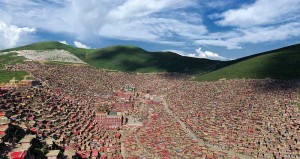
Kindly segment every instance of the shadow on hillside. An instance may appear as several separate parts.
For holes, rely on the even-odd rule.
[[[263,60],[264,62],[263,67],[259,69],[257,69],[257,76],[259,77],[263,77],[269,79],[277,79],[275,80],[266,80],[262,83],[255,86],[259,89],[264,89],[265,91],[288,90],[299,88],[300,72],[300,45],[295,45],[285,48],[279,49],[274,52],[267,54],[263,56],[268,57]]]
[[[130,72],[161,72],[174,73],[176,72],[192,74],[203,73],[220,67],[227,63],[227,62],[216,61],[204,59],[199,59],[181,56],[173,53],[167,52],[148,52],[144,50],[137,48],[133,49],[116,48],[106,51],[102,51],[98,53],[93,57],[95,61],[109,61],[114,62],[121,71]]]
[[[266,79],[268,80],[263,80],[258,82],[254,82],[253,84],[254,88],[256,88],[258,92],[267,92],[282,91],[292,91],[299,88],[299,81],[295,80],[276,80]],[[288,96],[289,96],[289,94],[285,94]]]
[[[107,48],[104,50],[100,50],[95,54],[98,55],[94,58],[99,59],[112,59],[122,54],[126,55],[126,56],[130,55],[134,54],[132,55],[137,55],[137,53],[146,53],[146,51],[140,48],[128,48],[120,46],[116,46],[116,47]]]
[[[282,49],[273,53],[268,54],[266,60],[264,60],[264,66],[263,68],[259,70],[258,74],[262,74],[266,75],[266,77],[274,79],[300,79],[300,45],[298,46],[293,46],[286,50],[282,50]]]
[[[227,79],[237,79],[241,78],[252,79],[278,79],[277,81],[267,80],[262,84],[254,85],[259,89],[263,89],[267,91],[269,90],[290,89],[294,88],[299,86],[293,84],[291,85],[285,85],[281,86],[275,85],[281,80],[285,80],[289,82],[294,83],[290,80],[300,80],[300,45],[295,45],[275,50],[239,59],[229,62],[227,66],[223,69],[217,70],[213,72],[197,77],[201,80],[217,80],[226,78]]]

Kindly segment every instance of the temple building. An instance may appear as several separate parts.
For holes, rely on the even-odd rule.
[[[117,129],[122,126],[123,120],[123,116],[118,112],[112,112],[98,111],[96,114],[96,115],[95,119],[98,124],[101,125],[106,128],[111,129]]]

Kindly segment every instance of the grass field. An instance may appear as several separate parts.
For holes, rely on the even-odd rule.
[[[15,56],[18,54],[14,53],[8,53],[10,54],[1,55],[0,53],[0,69],[3,69],[5,65],[9,65],[19,63],[23,63],[25,59],[24,57],[20,56]]]
[[[2,83],[6,83],[10,81],[11,79],[15,78],[15,80],[21,80],[25,77],[24,76],[28,75],[28,73],[24,71],[10,71],[4,70],[4,66],[8,64],[9,65],[15,64],[18,63],[23,63],[24,57],[16,56],[17,55],[13,53],[9,53],[11,54],[0,55],[0,84]]]
[[[10,81],[11,79],[15,78],[15,80],[22,80],[24,77],[25,76],[29,74],[25,71],[12,71],[0,70],[0,83],[6,83]]]

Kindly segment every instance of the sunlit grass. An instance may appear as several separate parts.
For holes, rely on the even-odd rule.
[[[8,53],[10,54],[0,55],[0,84],[2,83],[6,83],[10,81],[10,80],[14,78],[16,80],[22,80],[28,73],[25,71],[9,71],[4,69],[5,65],[12,65],[18,63],[23,63],[25,58],[20,56],[16,56],[16,54],[14,53]]]

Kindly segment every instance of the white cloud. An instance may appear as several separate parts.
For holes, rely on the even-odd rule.
[[[1,21],[0,22],[0,48],[10,48],[16,46],[20,41],[20,36],[26,36],[27,35],[35,32],[36,31],[34,28],[26,27],[19,27],[15,25],[13,25],[7,24]],[[22,37],[24,38],[26,37]]]
[[[123,21],[104,25],[99,31],[99,35],[112,38],[124,39],[139,40],[145,41],[156,42],[161,43],[160,39],[168,39],[177,36],[183,37],[189,39],[196,39],[200,35],[202,35],[207,32],[206,28],[200,25],[198,26],[184,23],[178,20],[161,18],[146,18],[139,20]]]
[[[300,32],[299,28],[300,26],[300,22],[291,22],[293,23],[289,23],[277,26],[263,27],[254,27],[249,29],[245,29],[240,31],[243,35],[244,36],[238,36],[230,39],[230,41],[237,43],[258,43],[262,42],[279,41],[285,40],[291,38],[300,36]]]
[[[70,45],[65,41],[58,41],[61,43],[66,45]]]
[[[213,0],[215,1],[207,0],[202,0],[201,3],[206,7],[217,9],[222,9],[230,4],[235,3],[235,1],[233,0],[229,1],[225,0]]]
[[[197,14],[189,14],[187,15],[183,12],[181,12],[181,16],[179,17],[180,12],[168,12],[178,8],[183,8],[192,5],[196,5],[194,0],[185,1],[187,0],[151,0],[141,3],[140,0],[127,0],[127,1],[109,12],[107,16],[110,20],[110,22],[103,25],[99,30],[99,35],[106,37],[112,38],[132,40],[136,40],[145,41],[164,44],[167,43],[172,43],[176,42],[171,40],[170,41],[171,37],[177,36],[188,39],[191,38],[195,38],[199,35],[202,35],[207,32],[206,26],[202,25],[201,16]],[[191,23],[190,19],[193,19],[193,22],[197,22],[197,24]],[[184,16],[189,18],[181,18]],[[198,18],[198,20],[194,19]],[[182,20],[186,19],[186,21]]]
[[[191,18],[198,19],[192,21],[188,18],[182,18],[175,15],[188,12],[180,9],[188,7],[192,7],[197,5],[197,0],[148,0],[141,3],[140,0],[103,0],[91,1],[87,4],[85,0],[52,0],[47,2],[41,1],[31,1],[21,0],[16,4],[16,0],[8,1],[0,2],[0,15],[5,15],[5,20],[13,22],[17,25],[23,25],[40,29],[54,33],[67,33],[82,41],[92,39],[100,36],[117,39],[138,40],[150,42],[154,42],[163,44],[176,43],[177,41],[169,37],[175,37],[182,38],[181,43],[207,32],[206,27],[202,24],[201,15],[190,13],[185,17],[192,14]]]
[[[227,49],[242,49],[241,45],[240,47],[238,43],[232,42],[229,40],[213,39],[209,39],[207,40],[196,40],[195,43],[200,45],[204,45],[217,46],[227,47]]]
[[[243,44],[249,44],[247,43],[255,44],[265,42],[280,41],[300,36],[300,30],[297,28],[300,28],[300,22],[292,22],[290,23],[289,23],[277,26],[261,27],[255,27],[244,29],[237,29],[234,31],[229,32],[221,33],[210,34],[206,36],[202,36],[202,39],[197,40],[196,39],[195,44],[201,45],[220,46],[227,47],[227,49],[241,49]],[[222,34],[222,36],[217,36],[220,34]]]
[[[90,48],[90,47],[86,45],[81,43],[82,42],[74,41],[74,45],[79,48],[91,49]]]
[[[285,22],[299,18],[300,10],[300,1],[298,0],[256,0],[253,4],[245,5],[238,9],[232,9],[225,12],[220,15],[221,19],[220,21],[216,22],[221,25],[228,26],[250,27],[253,26],[278,23]]]
[[[196,55],[195,53],[196,57],[208,59],[217,60],[230,60],[227,58],[219,55],[219,54],[208,51],[203,51],[201,50],[203,49],[199,48],[195,50],[197,54]]]
[[[250,4],[245,4],[238,8],[229,10],[219,13],[239,0],[230,1],[218,0],[214,1],[204,0],[147,0],[142,2],[139,0],[93,0],[88,3],[84,0],[50,0],[46,1],[22,0],[4,0],[0,2],[0,10],[1,20],[8,26],[15,26],[18,28],[24,28],[41,30],[52,33],[64,33],[82,42],[86,42],[101,37],[106,38],[126,40],[132,40],[178,46],[189,45],[193,48],[200,45],[206,45],[227,47],[229,49],[241,49],[244,44],[255,44],[264,42],[285,40],[295,37],[299,37],[299,32],[300,4],[300,0],[257,0]],[[203,23],[204,13],[207,8],[211,9],[213,16],[212,21],[206,23],[215,22],[220,25],[221,32],[212,33],[208,29],[220,29],[218,28],[207,28]],[[6,38],[6,44],[1,43],[0,47],[8,47],[8,45],[14,45],[25,37],[20,35],[30,35],[31,31],[21,29],[21,33],[17,33],[9,38]],[[1,32],[3,39],[5,33]]]
[[[255,44],[267,42],[277,41],[281,41],[293,38],[300,36],[300,30],[298,29],[300,26],[300,22],[298,21],[300,17],[300,0],[256,0],[254,3],[246,5],[241,6],[241,8],[235,9],[231,9],[220,14],[211,15],[211,19],[218,18],[222,18],[216,23],[222,26],[235,26],[230,30],[225,32],[209,33],[204,36],[199,36],[199,39],[194,42],[195,44],[202,45],[218,46],[227,47],[227,49],[242,49],[242,45],[247,44]]]
[[[115,19],[125,19],[137,17],[144,17],[149,15],[155,13],[161,12],[162,10],[167,11],[174,9],[183,8],[188,6],[195,5],[195,0],[148,0],[141,3],[141,1],[139,0],[127,0],[122,4],[118,6],[114,9],[108,14],[108,17]]]
[[[195,53],[190,53],[180,50],[165,50],[165,52],[172,52],[180,55],[183,56],[198,58],[202,58],[214,60],[220,60],[224,61],[231,60],[231,59],[221,56],[219,54],[211,52],[212,51],[202,51],[202,49],[200,48],[196,49],[195,48]]]

